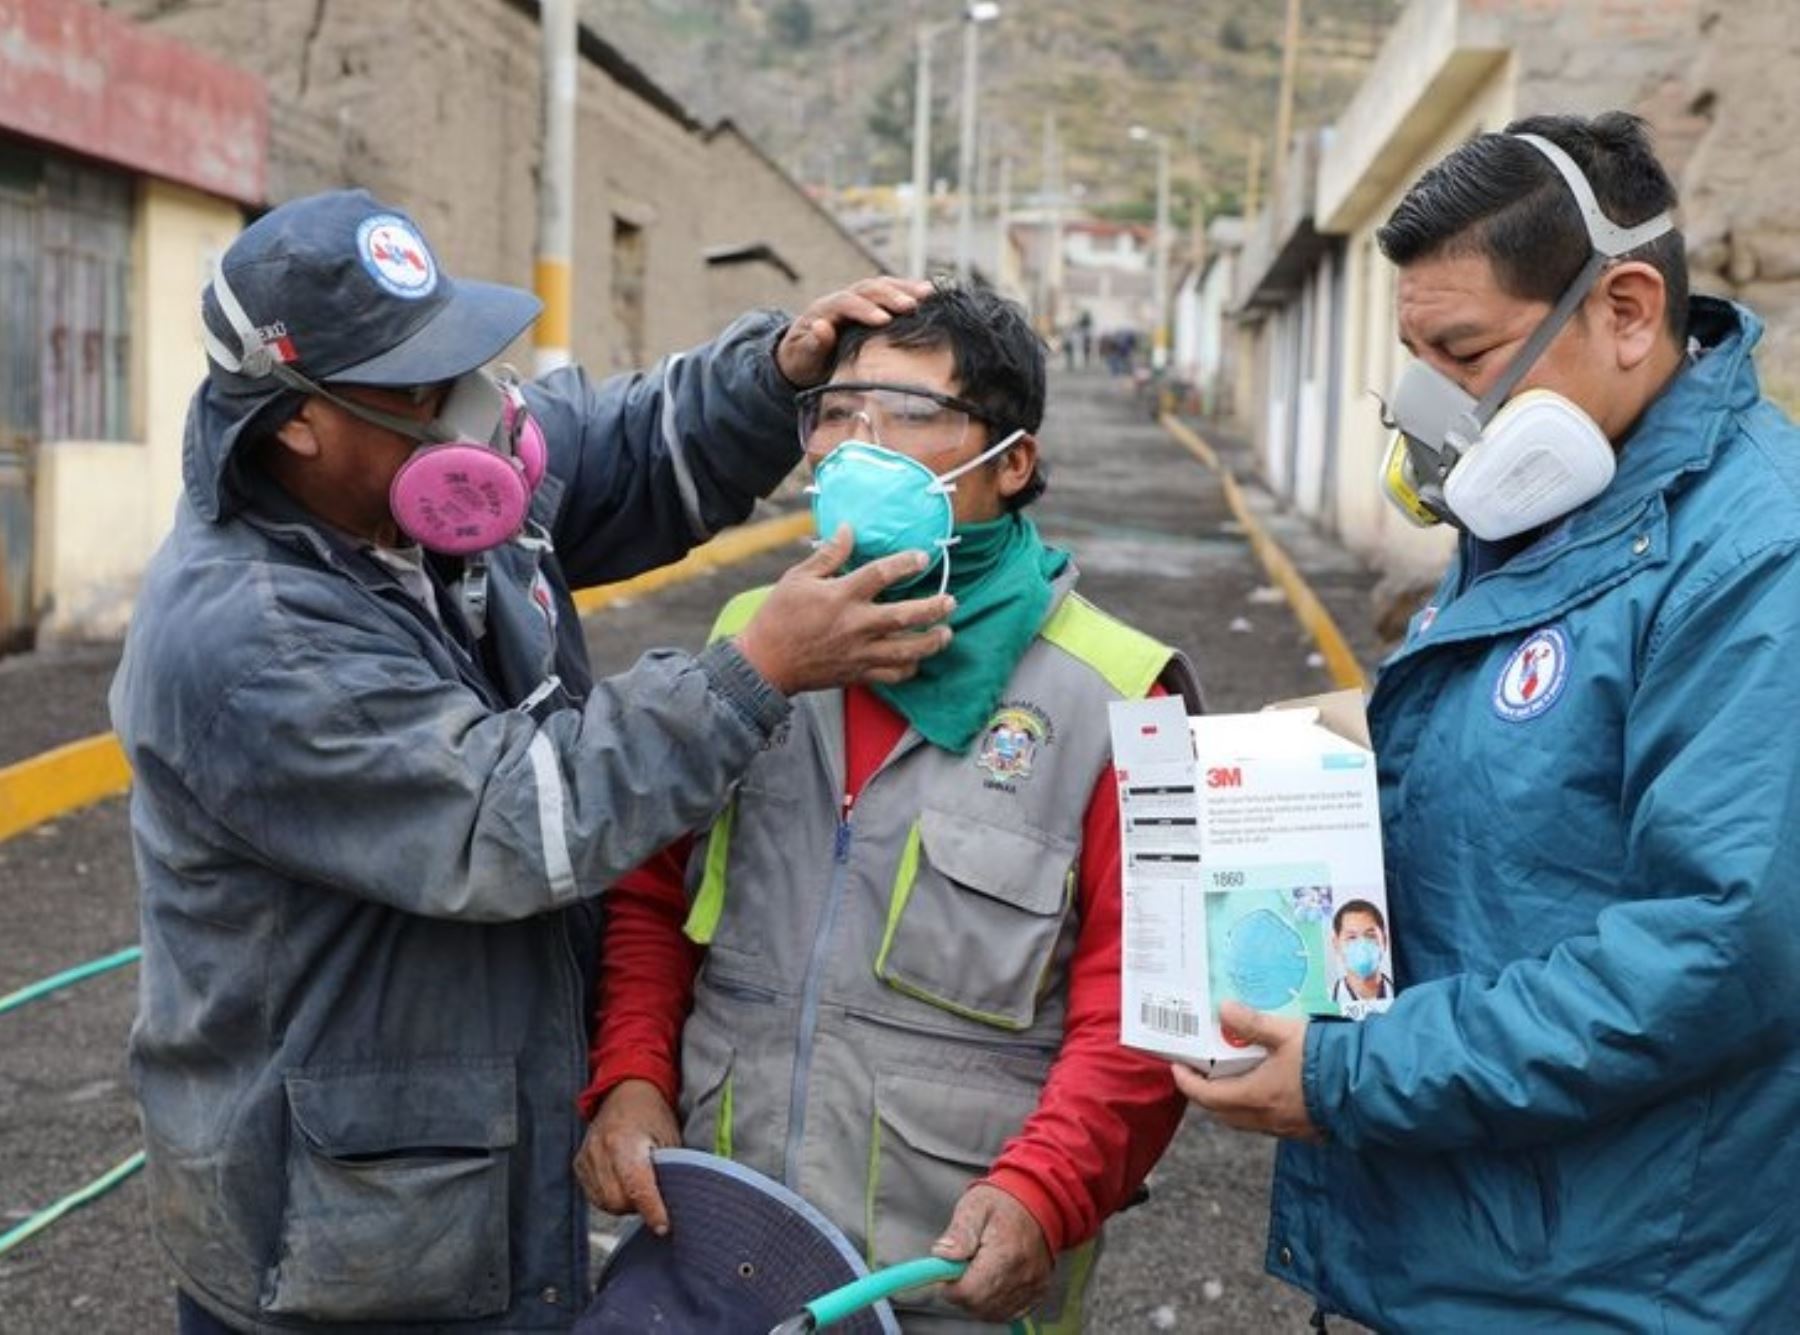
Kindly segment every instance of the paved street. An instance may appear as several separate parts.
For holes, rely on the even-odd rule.
[[[1155,425],[1117,382],[1075,375],[1056,381],[1043,445],[1054,469],[1050,492],[1037,511],[1048,538],[1076,552],[1087,596],[1194,655],[1216,710],[1253,709],[1269,700],[1330,688],[1329,679],[1292,614],[1270,589],[1211,475]],[[1115,1223],[1097,1283],[1094,1332],[1303,1332],[1311,1306],[1261,1274],[1269,1148],[1191,1119],[1154,1179],[1154,1200]],[[135,1122],[121,1057],[135,1002],[135,971],[126,968],[0,1018],[0,1230],[105,1170],[136,1149]],[[136,935],[132,871],[123,800],[112,800],[0,844],[0,993],[134,941]],[[142,1180],[135,1179],[0,1260],[0,1333],[171,1331],[173,1306],[146,1232]],[[102,729],[111,651],[91,649],[0,662],[0,764]],[[602,613],[588,622],[597,668],[614,671],[654,644],[698,646],[720,602],[739,588],[770,579],[799,553],[797,547]],[[1333,611],[1364,663],[1372,663],[1365,573],[1333,546],[1273,514],[1268,524]]]

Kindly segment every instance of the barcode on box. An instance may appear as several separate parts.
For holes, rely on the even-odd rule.
[[[1200,1033],[1199,1016],[1193,1009],[1182,1003],[1162,1003],[1146,1000],[1140,1004],[1140,1022],[1147,1028],[1183,1037],[1194,1037]]]

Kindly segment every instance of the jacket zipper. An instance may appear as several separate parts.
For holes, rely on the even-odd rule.
[[[798,1190],[801,1151],[805,1133],[806,1105],[813,1045],[816,1034],[820,993],[827,953],[848,864],[853,837],[851,820],[856,799],[853,794],[845,793],[834,838],[832,875],[811,949],[802,997],[790,1094],[788,1129],[784,1158],[783,1181],[790,1189]]]

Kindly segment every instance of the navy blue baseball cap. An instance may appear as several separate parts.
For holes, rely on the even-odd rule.
[[[840,1230],[801,1197],[767,1177],[732,1161],[695,1151],[674,1149],[652,1152],[658,1188],[669,1211],[670,1233],[662,1238],[641,1226],[618,1245],[604,1267],[595,1298],[574,1327],[575,1335],[764,1335],[810,1302],[868,1274],[866,1266]],[[832,1327],[846,1335],[899,1335],[900,1329],[889,1305],[882,1301]]]
[[[542,304],[528,291],[501,285],[453,278],[443,270],[417,224],[403,211],[380,202],[363,189],[310,195],[278,206],[237,236],[220,261],[226,291],[214,277],[202,303],[212,377],[221,390],[234,395],[267,378],[245,354],[251,341],[269,350],[272,359],[317,382],[397,387],[433,384],[467,373],[494,359],[536,319]]]
[[[278,206],[242,232],[222,256],[202,295],[202,336],[208,352],[208,375],[193,405],[183,451],[185,489],[202,518],[213,521],[235,507],[229,480],[237,444],[272,431],[298,412],[312,386],[323,382],[404,388],[452,380],[491,361],[532,324],[542,307],[536,297],[518,288],[450,278],[411,217],[360,189],[310,195]]]

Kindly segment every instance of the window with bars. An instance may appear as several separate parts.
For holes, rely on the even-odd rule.
[[[38,440],[73,439],[124,440],[133,437],[132,377],[134,182],[127,176],[0,144],[0,447],[20,448]]]

